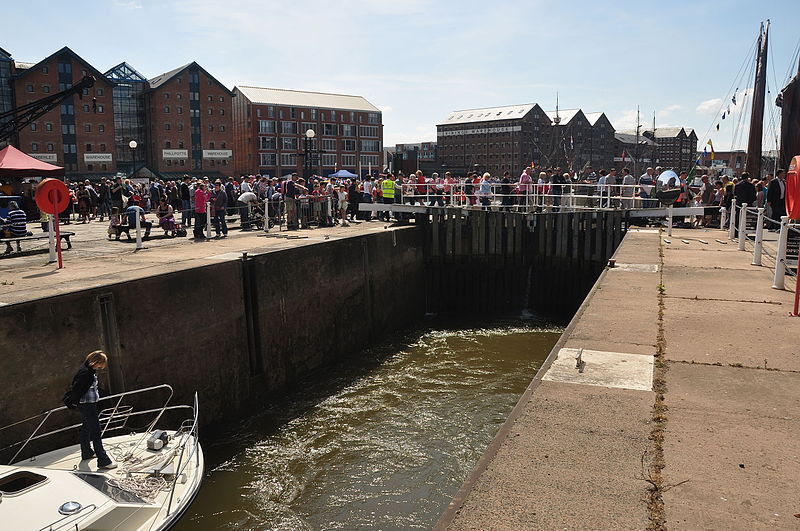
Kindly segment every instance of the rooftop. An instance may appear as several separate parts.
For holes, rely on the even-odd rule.
[[[361,96],[325,93],[262,87],[242,86],[236,86],[238,90],[248,99],[254,103],[282,105],[302,107],[310,107],[353,110],[373,112],[381,112],[378,108]]]
[[[470,123],[514,119],[518,119],[523,117],[534,108],[537,104],[521,104],[516,105],[474,109],[459,110],[451,112],[448,116],[437,125],[446,125]]]

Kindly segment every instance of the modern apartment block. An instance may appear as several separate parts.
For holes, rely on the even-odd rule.
[[[255,173],[282,176],[293,172],[326,175],[342,169],[362,175],[382,169],[383,126],[381,111],[361,96],[347,95],[237,85],[234,89],[235,98],[233,102],[235,127],[234,170],[238,174]],[[313,131],[313,136],[307,136],[307,131]]]

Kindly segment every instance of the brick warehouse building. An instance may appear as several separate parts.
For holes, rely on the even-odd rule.
[[[87,75],[93,75],[96,79],[94,86],[83,91],[83,95],[74,95],[18,133],[17,144],[19,149],[38,159],[65,167],[67,176],[96,176],[113,174],[116,170],[113,105],[112,94],[114,84],[95,68],[66,46],[50,56],[33,65],[22,65],[18,63],[12,80],[14,93],[15,105],[24,105],[70,87]]]
[[[293,172],[303,173],[305,166],[305,132],[310,129],[316,133],[309,143],[312,151],[310,166],[312,173],[326,175],[342,168],[363,176],[371,170],[375,172],[382,169],[383,124],[381,111],[361,96],[346,95],[244,86],[238,86],[233,89],[236,96],[233,103],[235,128],[234,169],[238,174],[257,173],[280,176]]]
[[[458,172],[470,170],[488,171],[497,175],[507,170],[517,173],[533,162],[536,166],[569,168],[571,162],[573,169],[579,170],[588,165],[598,168],[613,166],[616,146],[613,126],[603,112],[585,113],[579,109],[544,111],[537,103],[502,107],[456,111],[447,116],[437,127],[438,164],[445,169]]]
[[[146,155],[151,168],[163,176],[174,177],[186,174],[227,176],[233,174],[234,140],[232,102],[235,94],[227,88],[194,61],[149,80],[149,88],[143,92],[145,113],[147,117]]]
[[[437,152],[439,165],[450,171],[461,173],[473,170],[497,173],[507,170],[515,172],[535,161],[538,165],[545,154],[551,150],[550,142],[552,132],[550,119],[538,104],[526,104],[499,107],[454,111],[437,125]]]

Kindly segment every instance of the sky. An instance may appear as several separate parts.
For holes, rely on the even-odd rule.
[[[800,0],[722,1],[703,0],[659,2],[630,1],[468,0],[295,0],[82,0],[78,2],[29,0],[5,4],[0,45],[19,61],[36,62],[67,45],[102,72],[125,60],[149,79],[194,60],[227,86],[248,85],[361,95],[383,111],[384,145],[436,140],[436,124],[454,110],[538,102],[547,111],[555,108],[557,94],[560,107],[605,112],[617,130],[635,128],[638,106],[643,126],[651,129],[654,115],[657,127],[682,126],[696,129],[701,149],[710,137],[717,151],[744,147],[749,116],[746,90],[753,85],[751,66],[760,21],[771,19],[765,150],[774,146],[775,95],[796,70]],[[736,87],[737,105],[730,101]]]

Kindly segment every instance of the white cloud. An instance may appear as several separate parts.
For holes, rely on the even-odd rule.
[[[722,103],[722,98],[714,98],[702,102],[697,106],[696,110],[697,114],[710,115],[714,114],[718,112]]]
[[[658,116],[661,117],[665,117],[667,116],[674,111],[680,110],[683,108],[682,105],[677,104],[673,104],[659,110],[658,112]]]
[[[140,9],[143,7],[140,0],[114,0],[114,4],[116,7],[128,9]]]
[[[622,113],[618,118],[611,120],[615,130],[622,130],[635,129],[637,124],[637,110],[633,109],[624,111]]]

